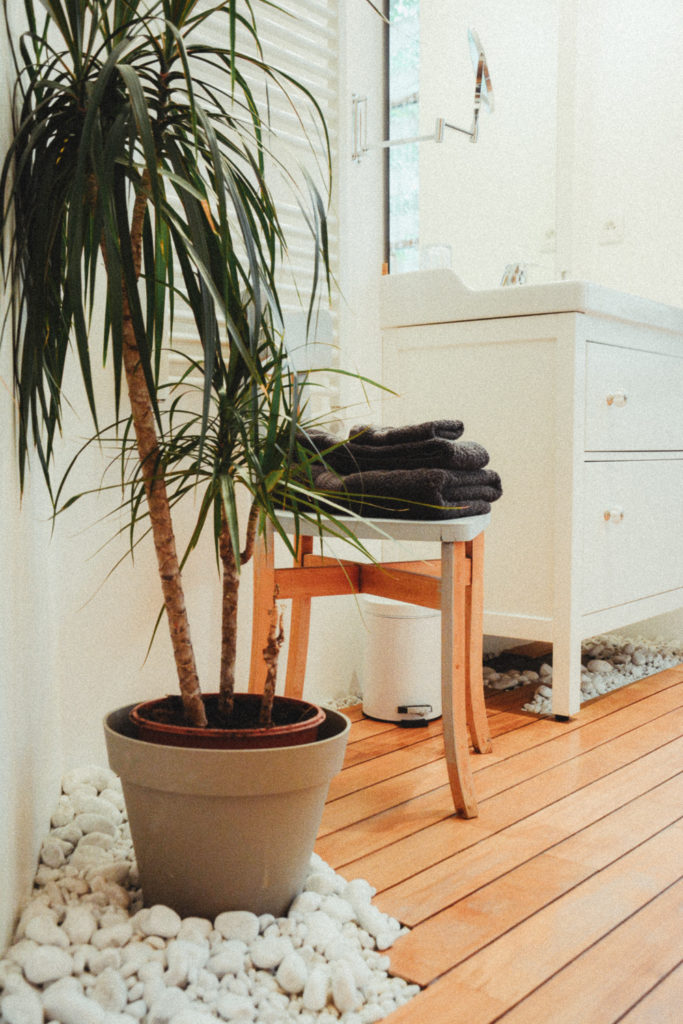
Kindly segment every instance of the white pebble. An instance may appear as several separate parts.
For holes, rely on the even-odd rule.
[[[7,994],[0,1001],[0,1012],[6,1024],[43,1024],[43,1006],[36,992],[27,986],[21,990]]]
[[[132,871],[130,863],[125,861],[111,861],[108,857],[87,868],[85,874],[88,881],[92,882],[97,879],[107,882],[111,882],[114,887],[107,891],[110,898],[118,891],[115,887],[130,881],[132,885]],[[121,898],[120,905],[128,906],[131,898],[126,894],[125,899]]]
[[[544,663],[540,666],[539,673],[541,677],[545,677],[552,676],[553,670],[551,665],[547,663]]]
[[[107,948],[125,946],[131,939],[133,935],[133,930],[129,921],[121,921],[121,922],[102,928],[95,932],[91,939],[91,944],[98,949],[103,950]]]
[[[103,799],[113,804],[119,811],[123,811],[125,807],[125,803],[122,792],[119,790],[108,787],[101,791],[100,796]]]
[[[231,1021],[247,1022],[253,1020],[256,1014],[256,1008],[249,997],[230,992],[224,992],[218,998],[215,1005],[216,1012],[226,1020]]]
[[[70,793],[82,786],[92,786],[97,792],[107,788],[116,788],[120,786],[118,779],[114,772],[102,766],[94,765],[76,767],[64,774],[62,781],[62,789],[64,793]]]
[[[40,858],[43,864],[51,868],[58,868],[65,864],[67,859],[73,848],[73,845],[64,840],[54,836],[50,836],[45,839],[41,845]]]
[[[303,992],[302,1003],[305,1009],[315,1012],[323,1009],[327,1002],[330,982],[328,969],[322,965],[317,965],[311,970]]]
[[[96,950],[91,945],[88,949],[87,966],[91,974],[98,975],[103,971],[109,968],[119,969],[123,960],[121,950],[117,948],[106,948],[102,950]]]
[[[25,928],[25,937],[41,945],[50,945],[59,947],[66,950],[70,944],[69,937],[61,927],[56,924],[52,915],[45,914],[33,917],[27,924]]]
[[[188,917],[183,919],[177,937],[179,939],[202,944],[209,936],[213,928],[212,922],[205,918],[193,917]]]
[[[169,1024],[216,1024],[216,1019],[214,1015],[206,1011],[191,1007],[173,1015]]]
[[[102,849],[109,850],[113,847],[115,841],[112,835],[100,832],[90,832],[82,837],[78,843],[78,849],[88,846],[97,846]]]
[[[320,909],[330,917],[339,922],[343,923],[353,920],[354,916],[354,909],[348,901],[337,895],[333,894],[325,897],[322,902]]]
[[[359,905],[370,902],[377,890],[368,882],[364,879],[354,879],[346,884],[343,895],[351,904],[355,908]]]
[[[336,922],[328,915],[322,911],[315,911],[306,918],[305,922],[307,943],[316,948],[323,948],[327,943],[338,935],[338,930]]]
[[[362,1000],[355,983],[352,970],[346,961],[338,961],[332,965],[330,978],[333,1002],[341,1014],[352,1012],[357,1009]]]
[[[56,925],[58,918],[57,914],[49,905],[49,898],[46,893],[42,893],[30,901],[22,911],[16,931],[17,938],[22,938],[25,934],[25,930],[28,924],[33,918],[48,915]]]
[[[73,822],[74,816],[74,811],[70,800],[68,796],[61,796],[58,801],[56,809],[51,818],[51,824],[55,827],[63,827]]]
[[[93,868],[99,869],[105,863],[111,862],[112,856],[110,851],[104,850],[100,847],[95,845],[83,845],[80,843],[71,856],[70,861],[71,865],[81,871]]]
[[[115,1013],[123,1012],[128,1000],[128,990],[125,981],[117,971],[110,967],[99,974],[90,990],[90,997],[100,1004],[104,1010]]]
[[[176,987],[164,989],[150,1007],[147,1024],[167,1024],[171,1019],[189,1008],[189,1000],[184,991]]]
[[[290,907],[288,917],[306,915],[320,909],[322,898],[320,894],[307,891],[304,891],[296,897]]]
[[[76,979],[66,978],[48,987],[42,994],[43,1007],[48,1020],[52,1019],[63,1024],[104,1024],[105,1010],[96,1002],[85,995]]]
[[[536,688],[535,693],[535,697],[548,698],[548,699],[552,698],[553,694],[551,687],[545,684],[542,684]]]
[[[114,824],[118,824],[121,819],[121,814],[117,807],[110,801],[98,796],[94,796],[82,791],[77,791],[71,795],[71,801],[76,815],[83,814],[94,814],[102,816]]]
[[[301,956],[295,952],[291,952],[284,957],[277,970],[276,979],[283,990],[290,994],[297,994],[303,991],[306,982],[308,977],[308,969],[305,962]]]
[[[495,680],[490,681],[489,688],[498,691],[503,691],[517,687],[519,685],[519,681],[515,676],[514,678],[504,674],[501,675]]]
[[[277,967],[292,949],[292,945],[289,939],[275,936],[257,938],[251,945],[250,952],[253,965],[257,968],[268,970]]]
[[[588,662],[587,667],[590,672],[600,674],[602,675],[611,673],[613,669],[611,664],[607,661],[600,659],[593,659]]]
[[[246,911],[229,911],[218,914],[213,925],[223,938],[240,940],[248,944],[254,940],[259,935],[259,918],[253,913]]]
[[[222,943],[217,951],[207,962],[207,968],[220,979],[229,974],[236,974],[244,968],[245,956],[248,948],[246,944],[239,940],[227,940]]]
[[[114,837],[117,835],[117,827],[107,816],[97,813],[78,813],[74,819],[74,825],[80,829],[84,835],[93,832],[98,832],[108,834]]]
[[[273,914],[269,913],[263,913],[258,917],[259,931],[261,934],[265,934],[271,926],[276,920]]]
[[[328,895],[334,893],[336,888],[334,876],[331,872],[322,871],[312,873],[306,878],[305,887],[307,891],[314,892],[323,895]]]
[[[163,996],[166,991],[166,987],[163,982],[162,978],[158,978],[145,981],[143,989],[143,998],[146,1004],[150,1007],[155,1005],[159,999]]]
[[[167,969],[164,980],[167,985],[184,987],[188,984],[196,983],[200,971],[206,963],[209,957],[209,947],[207,942],[204,946],[177,939],[169,943],[167,950]]]
[[[171,908],[162,904],[158,904],[151,907],[141,920],[140,923],[143,934],[150,936],[158,936],[164,938],[173,938],[178,934],[182,921],[179,914]]]
[[[132,1002],[127,1005],[127,1013],[135,1019],[140,1021],[147,1013],[147,1005],[144,999],[139,999]]]
[[[361,927],[374,937],[378,934],[383,933],[387,931],[387,918],[377,907],[370,903],[357,906],[356,911],[357,920]]]
[[[648,657],[652,656],[652,652],[640,649],[634,651],[632,658],[633,664],[637,666],[643,666],[648,661]]]
[[[26,959],[23,965],[24,974],[28,981],[38,985],[46,984],[68,976],[73,972],[73,960],[71,955],[64,949],[57,946],[43,945],[35,948]]]
[[[166,960],[165,952],[159,960],[159,952],[151,949],[145,942],[144,947],[149,951],[150,957],[147,962],[143,963],[139,968],[137,972],[139,979],[145,982],[161,978],[165,969]]]

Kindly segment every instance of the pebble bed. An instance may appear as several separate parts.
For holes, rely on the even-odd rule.
[[[12,944],[0,963],[0,1015],[5,1024],[206,1024],[225,1021],[237,1024],[374,1024],[418,993],[419,988],[389,974],[390,960],[385,952],[405,929],[373,905],[374,890],[365,879],[345,880],[314,853],[304,890],[294,901],[285,918],[228,910],[212,920],[180,916],[168,906],[143,907],[119,779],[109,769],[91,767],[68,772],[41,852],[32,895],[21,915]]]
[[[605,634],[586,640],[582,646],[581,703],[668,668],[674,667],[683,661],[683,647],[666,640],[647,640],[637,637],[629,638],[616,634]],[[552,713],[552,664],[543,662],[538,671],[514,669],[499,673],[489,666],[483,668],[485,688],[490,692],[510,690],[533,683],[537,683],[533,698],[523,706],[523,710],[543,715]]]

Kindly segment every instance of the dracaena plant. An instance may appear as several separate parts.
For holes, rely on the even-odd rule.
[[[324,120],[312,94],[263,60],[252,2],[230,0],[24,0],[26,28],[15,36],[10,21],[11,0],[3,0],[16,73],[13,138],[3,163],[0,184],[3,270],[13,297],[11,318],[5,326],[13,344],[20,475],[23,485],[29,454],[34,449],[54,498],[54,449],[62,418],[62,384],[68,360],[76,358],[95,427],[100,432],[92,366],[103,359],[110,367],[117,408],[124,388],[130,405],[130,424],[119,432],[123,457],[133,443],[138,454],[130,501],[134,522],[145,498],[186,719],[197,726],[206,724],[182,587],[181,566],[171,515],[175,502],[198,487],[203,488],[191,548],[206,525],[213,530],[223,572],[223,650],[220,685],[224,711],[229,712],[234,688],[237,595],[240,564],[250,556],[256,531],[286,495],[301,515],[317,515],[310,487],[293,477],[302,412],[279,337],[278,265],[286,243],[268,178],[268,122],[249,83],[255,76],[286,93],[289,103],[304,102],[317,118],[324,165],[328,160]],[[183,300],[191,310],[202,349],[198,405],[184,414],[180,398],[160,403],[162,346],[173,329],[174,303]],[[314,282],[329,285],[324,201],[307,176],[289,176],[307,205]],[[240,536],[237,494],[241,485],[250,496],[246,527]],[[97,338],[91,319],[95,305],[104,305],[104,329]]]

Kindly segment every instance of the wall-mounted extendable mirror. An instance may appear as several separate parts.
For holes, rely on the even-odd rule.
[[[473,143],[478,140],[479,126],[479,116],[482,109],[492,112],[494,108],[492,85],[484,48],[476,31],[471,26],[468,30],[468,43],[475,74],[475,82],[473,120],[470,129],[460,127],[441,117],[436,118],[434,131],[428,134],[385,140],[378,143],[368,144],[366,115],[367,107],[367,97],[354,94],[352,100],[353,150],[352,159],[358,162],[368,150],[387,148],[414,143],[420,143],[428,141],[443,142],[446,127],[468,136]]]

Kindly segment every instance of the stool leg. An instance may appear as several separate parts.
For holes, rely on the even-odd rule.
[[[451,790],[456,811],[469,818],[478,816],[471,771],[467,725],[466,670],[467,648],[466,623],[466,607],[467,573],[465,542],[441,542],[441,609],[442,705],[445,752]]]
[[[492,750],[491,738],[485,704],[482,667],[483,657],[483,579],[484,557],[484,532],[466,544],[471,562],[471,581],[466,606],[467,655],[466,666],[467,720],[474,748],[478,753],[486,753]]]
[[[267,524],[265,534],[257,537],[254,550],[253,565],[253,596],[252,639],[249,684],[249,692],[263,692],[266,675],[266,667],[263,656],[263,650],[266,645],[270,623],[269,614],[272,605],[275,582],[274,561],[274,541],[272,525]]]
[[[292,599],[287,667],[285,685],[285,695],[299,699],[303,696],[305,674],[309,637],[311,602],[311,597],[298,597]],[[300,536],[295,561],[295,566],[303,566],[305,555],[311,553],[313,546],[313,536]]]

